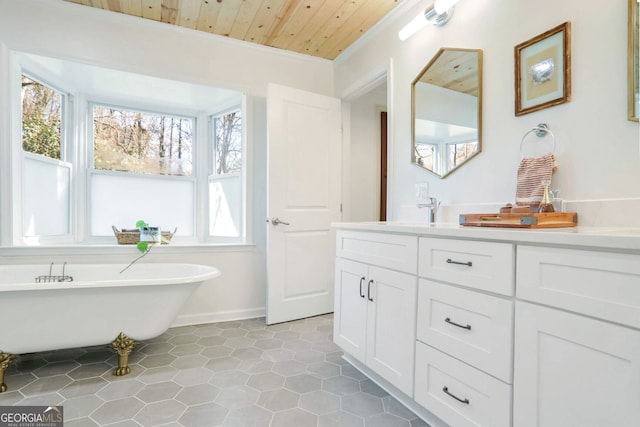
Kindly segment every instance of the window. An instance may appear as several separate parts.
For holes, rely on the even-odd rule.
[[[436,144],[431,144],[419,142],[415,144],[415,155],[416,161],[419,165],[423,167],[432,170],[436,170],[435,166],[437,163],[435,159],[437,146]]]
[[[414,152],[416,163],[437,173],[445,173],[454,169],[462,162],[467,159],[473,154],[477,152],[478,141],[474,138],[470,140],[451,142],[430,143],[428,142],[416,141]]]
[[[55,236],[70,236],[71,220],[70,216],[72,164],[64,161],[64,117],[65,106],[68,99],[67,95],[29,76],[21,74],[22,106],[22,155],[23,181],[21,187],[22,235],[28,240],[37,236],[40,239]]]
[[[175,233],[172,243],[243,243],[246,237],[245,123],[244,96],[241,92],[142,75],[19,52],[15,56],[17,75],[10,76],[17,86],[10,93],[13,97],[11,131],[22,130],[22,138],[12,140],[11,155],[0,158],[2,165],[11,169],[6,185],[15,189],[11,194],[10,214],[0,219],[17,227],[8,241],[23,244],[116,243],[112,228],[133,228],[140,218],[152,225]]]
[[[469,142],[456,143],[448,144],[448,156],[449,170],[453,169],[463,162],[469,158],[476,152],[478,148],[478,143],[476,139],[475,141]]]
[[[157,114],[98,105],[93,105],[94,140],[94,169],[170,175],[187,176],[192,175],[193,119],[189,118]]]
[[[192,156],[194,147],[194,118],[148,112],[125,108],[93,104],[92,109],[93,131],[93,168],[90,174],[89,188],[91,213],[90,218],[90,235],[95,236],[111,236],[113,224],[118,228],[132,227],[142,217],[150,224],[171,231],[177,229],[179,235],[193,236],[196,232],[195,225],[196,182],[193,178]]]
[[[23,74],[21,78],[22,94],[22,145],[24,151],[37,154],[55,159],[61,159],[62,127],[63,94]]]
[[[215,175],[222,175],[240,172],[242,167],[242,121],[240,109],[237,109],[233,111],[213,117],[215,156]]]
[[[242,117],[240,108],[236,108],[211,117],[214,149],[214,169],[209,178],[209,235],[214,237],[231,238],[237,238],[243,235],[243,189],[242,178],[243,146]]]

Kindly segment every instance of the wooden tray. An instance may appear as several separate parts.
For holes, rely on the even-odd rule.
[[[577,225],[577,212],[552,212],[550,213],[499,213],[493,214],[489,213],[477,214],[460,214],[459,219],[459,224],[463,226],[490,227],[521,228],[543,228],[566,227],[572,227]]]

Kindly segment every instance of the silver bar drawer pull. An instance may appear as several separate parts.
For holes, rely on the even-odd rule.
[[[444,321],[454,326],[464,329],[471,330],[471,325],[467,324],[468,325],[462,325],[452,321],[451,320],[448,316]]]
[[[444,393],[455,399],[460,402],[465,404],[469,404],[470,402],[467,398],[463,399],[461,399],[448,391],[448,387],[446,386],[444,386],[442,390]]]
[[[471,261],[465,262],[455,261],[449,258],[445,261],[450,264],[463,265],[471,267],[472,266],[472,262]]]

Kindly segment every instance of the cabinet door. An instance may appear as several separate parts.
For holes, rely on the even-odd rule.
[[[542,427],[569,426],[590,427],[613,426],[638,426],[640,416],[640,331],[558,310],[517,301],[516,306],[515,356],[514,367],[514,426],[523,427],[531,426]]]
[[[340,258],[336,258],[336,262],[334,303],[334,342],[345,351],[364,363],[366,362],[367,305],[366,295],[368,276],[368,265]]]
[[[368,366],[409,396],[413,395],[416,314],[417,286],[417,278],[412,275],[374,267],[369,267],[369,277],[373,279],[372,286],[367,291],[368,308],[367,361]]]

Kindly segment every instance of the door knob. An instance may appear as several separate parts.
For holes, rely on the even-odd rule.
[[[276,226],[280,224],[286,225],[290,225],[290,223],[279,220],[279,218],[275,217],[277,218],[272,219],[271,222],[272,225]]]

